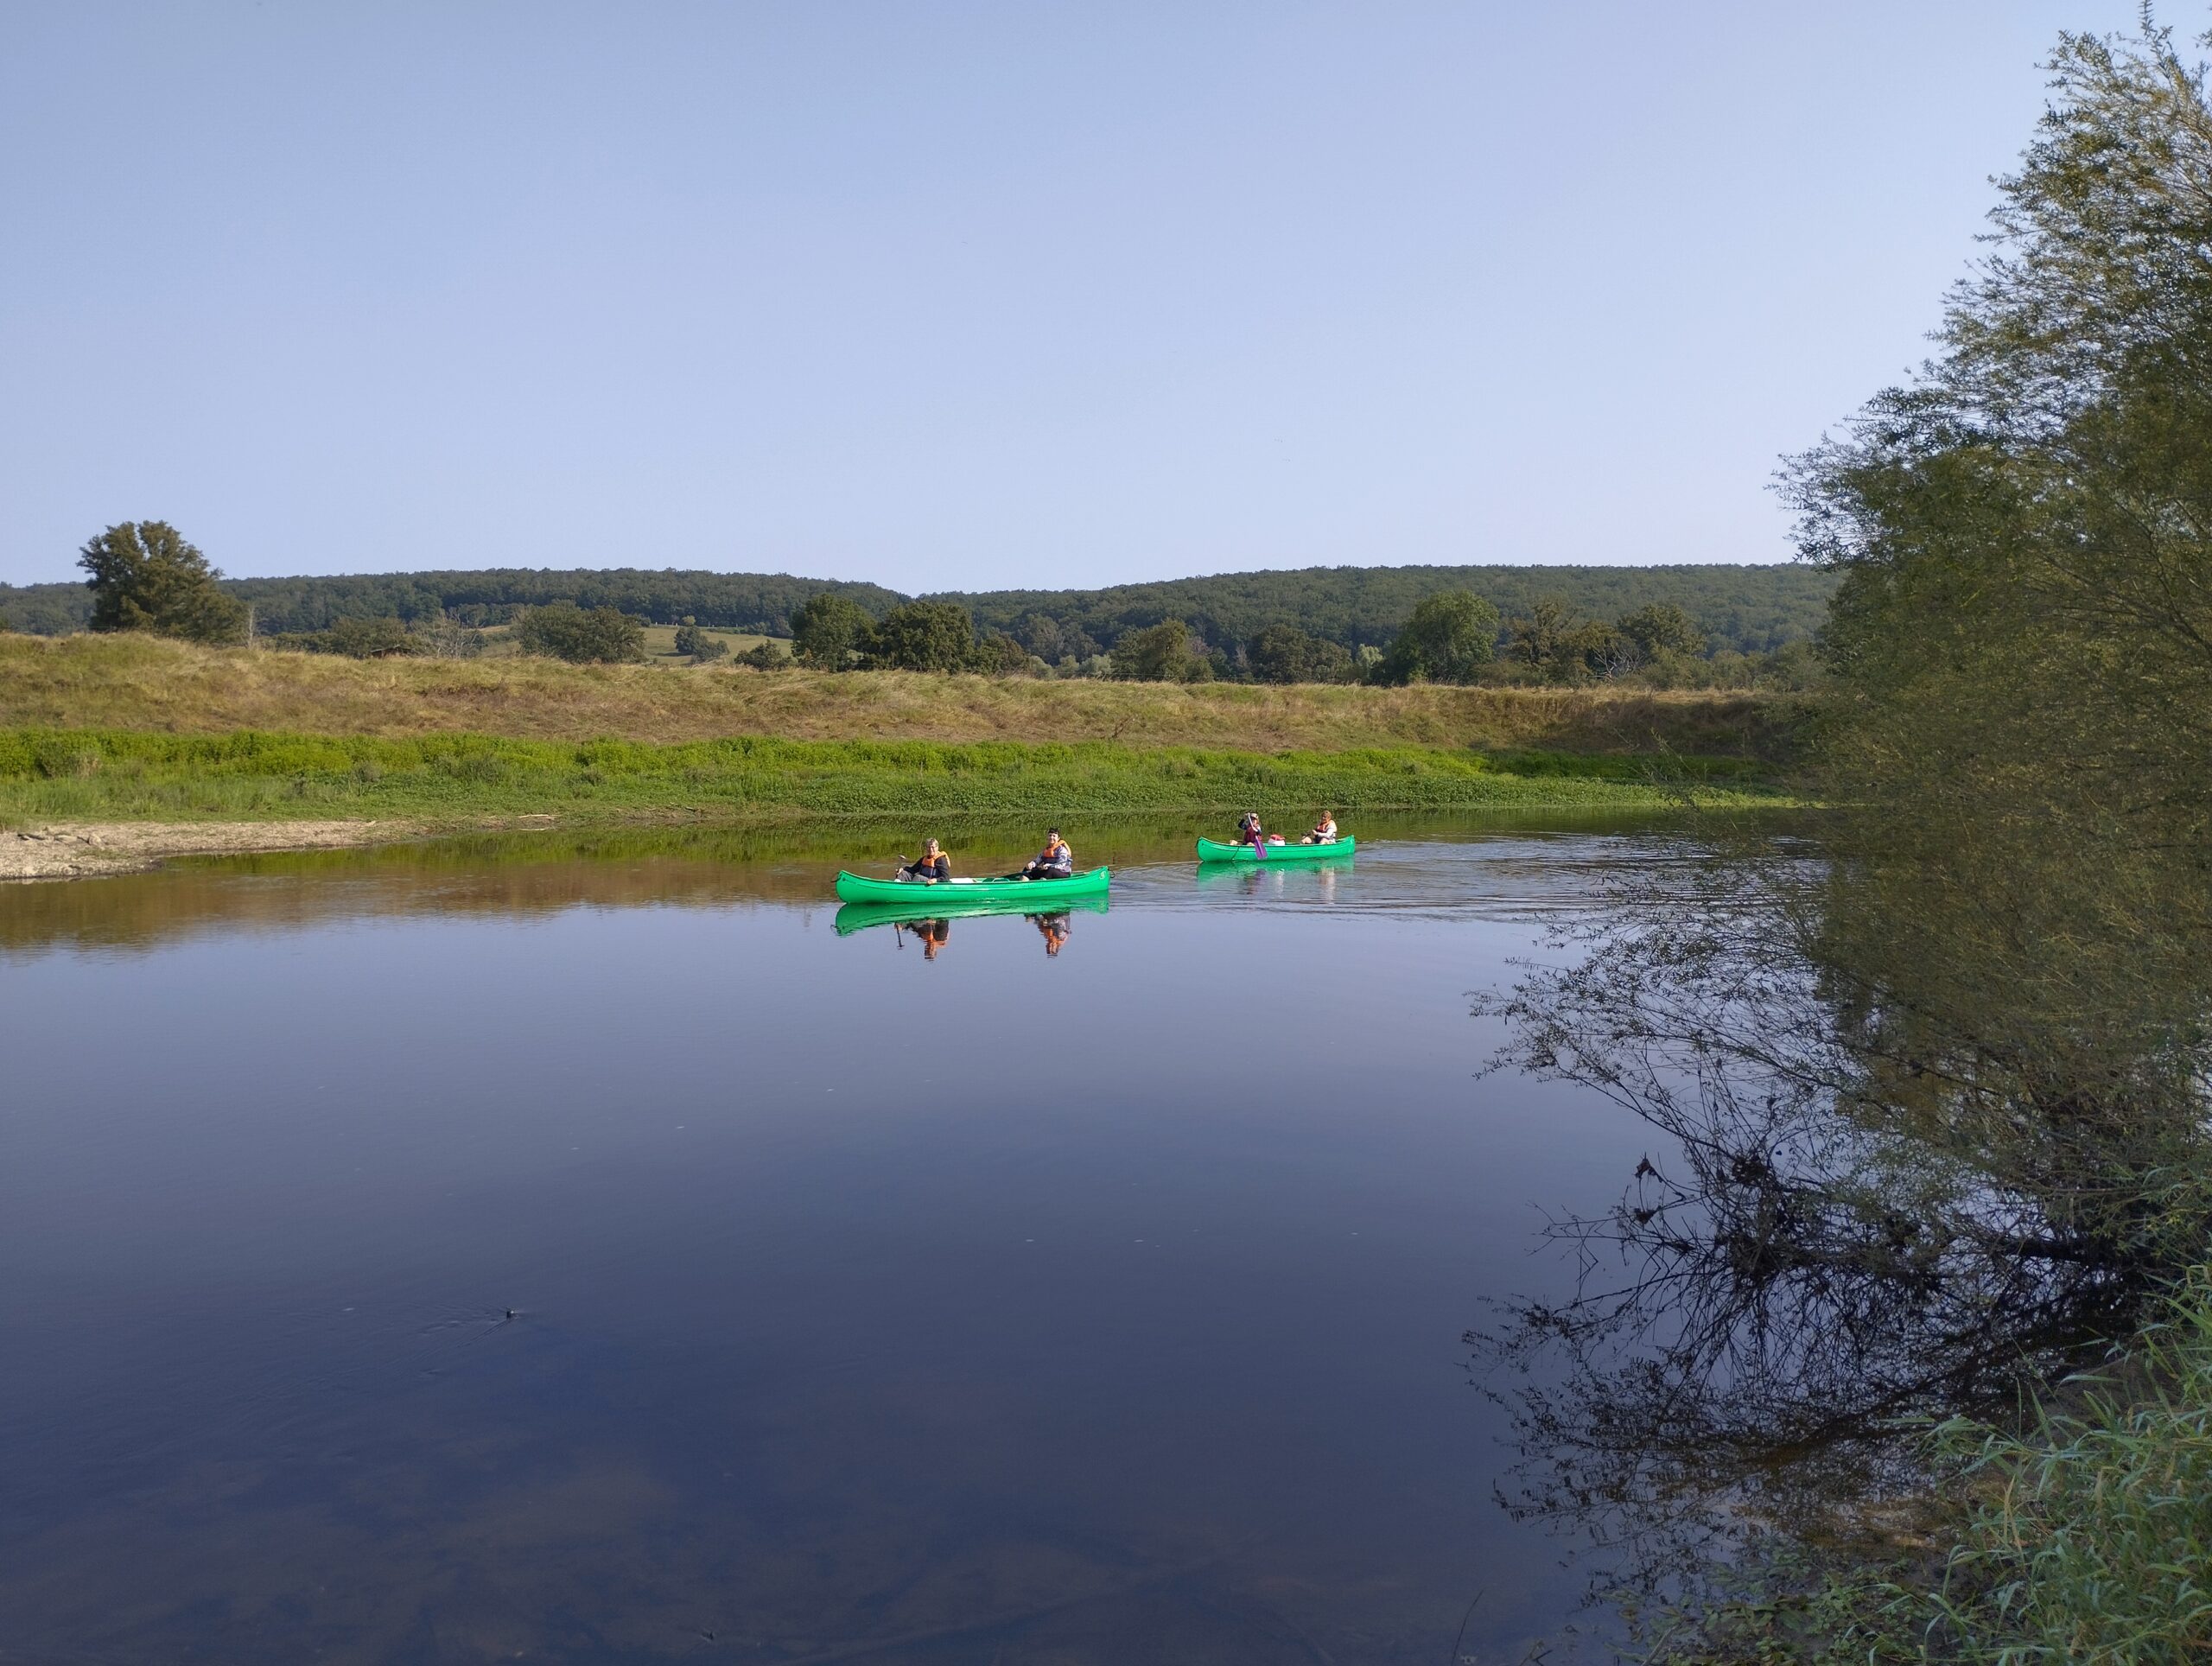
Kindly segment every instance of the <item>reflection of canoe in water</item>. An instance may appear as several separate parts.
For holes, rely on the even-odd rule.
[[[947,896],[945,886],[922,887],[903,887],[917,893],[911,901],[848,903],[839,907],[833,922],[837,935],[845,936],[873,926],[995,914],[1101,913],[1108,911],[1109,899],[1103,892],[1040,904],[1033,900],[1020,900],[996,894],[970,899]]]
[[[1348,856],[1355,851],[1357,840],[1349,836],[1325,844],[1268,844],[1263,856],[1256,854],[1253,846],[1217,843],[1201,836],[1197,841],[1197,853],[1199,862],[1255,864],[1307,861]]]
[[[1104,894],[1109,887],[1110,869],[1102,867],[1065,879],[1030,881],[982,878],[903,882],[879,880],[841,871],[836,883],[836,894],[845,902],[886,902],[908,906],[925,897],[931,900],[923,912],[926,916],[942,900],[966,901],[986,897],[1001,899],[1017,906],[1033,906],[1055,900]]]

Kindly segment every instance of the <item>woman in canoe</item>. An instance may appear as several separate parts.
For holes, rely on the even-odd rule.
[[[1235,838],[1230,843],[1236,844],[1249,844],[1262,852],[1268,844],[1280,844],[1284,843],[1280,836],[1270,836],[1265,833],[1261,820],[1256,812],[1247,811],[1240,819]]]
[[[1325,809],[1319,822],[1300,843],[1309,844],[1323,844],[1335,843],[1339,834],[1332,811]]]
[[[1007,877],[1023,880],[1064,880],[1072,876],[1074,869],[1071,849],[1062,838],[1058,829],[1048,829],[1046,846],[1040,854],[1026,863],[1022,870]]]
[[[950,878],[949,854],[943,850],[938,840],[931,838],[925,841],[921,856],[912,862],[904,864],[898,869],[898,876],[901,881],[910,879],[928,881],[942,881]]]

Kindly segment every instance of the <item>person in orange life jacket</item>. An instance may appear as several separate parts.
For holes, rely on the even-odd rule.
[[[1058,828],[1048,830],[1046,847],[1038,856],[1030,860],[1020,872],[1009,877],[1027,880],[1069,879],[1073,874],[1073,860],[1071,849],[1062,838]]]
[[[935,838],[925,840],[921,856],[912,862],[901,866],[899,870],[899,878],[939,881],[950,878],[949,854],[944,851]]]
[[[1325,810],[1319,821],[1301,843],[1311,844],[1334,843],[1338,836],[1337,825],[1331,811]]]

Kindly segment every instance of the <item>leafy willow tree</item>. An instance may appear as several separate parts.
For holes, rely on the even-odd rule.
[[[79,558],[94,601],[90,628],[103,632],[141,630],[203,642],[225,643],[243,640],[247,620],[245,607],[218,588],[219,572],[174,527],[162,521],[111,525],[84,546]]]
[[[1807,556],[1842,574],[1826,639],[1839,706],[1831,760],[1850,786],[1921,804],[1935,794],[1960,804],[2033,782],[2045,815],[2078,817],[2161,839],[2202,836],[2212,804],[2212,117],[2200,67],[2183,63],[2166,30],[2133,38],[2064,35],[2053,59],[2053,104],[1993,213],[1993,252],[1949,299],[1936,357],[1913,382],[1874,398],[1844,434],[1797,460],[1785,474]]]
[[[1569,1223],[1604,1281],[1475,1339],[1495,1359],[1548,1358],[1522,1428],[1540,1463],[1522,1508],[1667,1517],[1692,1496],[1721,1506],[1720,1531],[1806,1529],[1776,1558],[1731,1549],[1723,1593],[1764,1565],[1750,1601],[1714,1603],[1646,1658],[1714,1660],[2196,1659],[2205,1645],[2202,1559],[2156,1510],[2190,1499],[2202,1543],[2201,1389],[2181,1430],[2154,1415],[2169,1390],[2139,1356],[2098,1389],[2119,1440],[2057,1438],[1997,1476],[1947,1474],[1939,1447],[1897,1460],[1899,1419],[2017,1418],[2022,1398],[2130,1342],[2151,1299],[2203,1260],[2211,1238],[2212,780],[2212,119],[2202,75],[2149,22],[2136,37],[2061,37],[2050,111],[1994,211],[1991,253],[1950,296],[1935,359],[1786,471],[1807,556],[1841,576],[1824,640],[1833,690],[1824,736],[1821,860],[1773,844],[1735,880],[1614,912],[1571,967],[1535,970],[1503,1003],[1511,1064],[1603,1091],[1671,1135],[1605,1220]],[[1872,1542],[1830,1506],[1775,1491],[1809,1468],[1846,1478],[1821,1493],[1858,1500],[1926,1485],[1932,1554]],[[1972,1513],[1999,1495],[2021,1511],[1977,1545]],[[2134,1544],[2083,1501],[2101,1500],[2153,1524]],[[1678,1593],[1696,1548],[1679,1545],[1651,1565]],[[1871,1560],[1871,1574],[1818,1559],[1821,1534]],[[1808,1544],[1819,1608],[1800,1624]]]
[[[832,592],[824,592],[809,599],[791,614],[795,657],[802,663],[817,669],[839,671],[851,669],[856,655],[868,652],[871,643],[874,622],[869,614],[849,597]]]
[[[1457,684],[1469,682],[1494,658],[1500,617],[1494,605],[1468,591],[1458,590],[1434,595],[1419,602],[1376,671],[1377,681],[1402,684],[1417,680]]]

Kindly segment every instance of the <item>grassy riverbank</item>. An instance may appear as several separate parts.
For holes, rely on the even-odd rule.
[[[393,738],[244,731],[214,736],[75,728],[0,730],[0,826],[46,822],[360,817],[435,828],[530,815],[583,821],[677,814],[710,817],[1065,816],[1260,809],[1297,817],[1325,804],[1348,815],[1364,811],[1561,807],[1637,809],[1696,802],[1730,804],[1783,801],[1750,760],[1483,754],[1406,747],[1277,753],[1092,742],[1072,745],[795,741],[749,737],[663,744],[604,739],[575,743],[462,734]]]
[[[135,634],[48,639],[0,635],[0,727],[132,729],[207,734],[246,729],[395,738],[463,733],[572,742],[610,738],[663,743],[754,735],[798,741],[1113,741],[1134,747],[1201,747],[1267,754],[1408,747],[1719,756],[1787,761],[1806,707],[1797,696],[1637,691],[1337,685],[1160,684],[882,672],[840,675],[730,667],[580,666],[540,658],[353,660],[333,656],[210,648]]]

